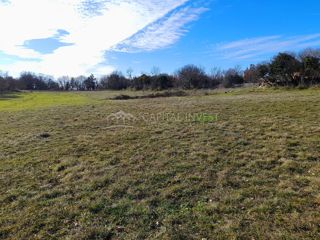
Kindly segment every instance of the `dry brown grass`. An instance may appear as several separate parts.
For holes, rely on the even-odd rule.
[[[196,94],[186,97],[117,101],[103,100],[116,94],[100,92],[87,95],[91,100],[86,103],[66,106],[58,105],[13,112],[3,111],[0,116],[0,238],[5,239],[245,239],[320,239],[320,200],[319,196],[320,182],[320,129],[319,125],[320,105],[320,90],[287,91],[281,90],[239,90],[227,94],[211,92],[206,95]],[[160,112],[168,112],[176,114],[195,113],[218,114],[218,121],[211,122],[191,121],[138,121],[131,124],[134,128],[110,128],[109,115],[121,110],[136,116],[142,113],[151,116]]]

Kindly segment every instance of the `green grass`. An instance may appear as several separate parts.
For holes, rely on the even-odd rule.
[[[247,89],[228,92],[221,91],[193,92],[187,97],[178,97],[121,101],[105,100],[121,93],[113,92],[71,93],[21,93],[18,98],[1,98],[0,108],[0,239],[320,239],[320,90],[272,90]],[[131,127],[122,128],[113,126],[108,117],[119,110],[137,116],[147,116],[148,121],[127,122]],[[214,121],[193,121],[187,118],[153,120],[160,113],[179,115],[202,113],[219,117]],[[145,92],[131,92],[133,96]]]
[[[4,94],[0,95],[0,111],[16,111],[25,110],[40,109],[58,106],[83,105],[91,102],[89,101],[93,99],[88,98],[86,94],[58,92],[26,92],[24,93],[12,93]]]

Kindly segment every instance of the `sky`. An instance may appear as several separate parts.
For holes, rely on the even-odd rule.
[[[305,48],[320,48],[320,1],[316,0],[192,0],[27,0],[0,0],[0,71],[17,77],[24,70],[58,77],[67,75],[74,76],[93,74],[97,76],[106,75],[116,70],[126,73],[128,69],[132,69],[134,75],[151,72],[155,66],[162,72],[172,73],[186,64],[195,64],[201,66],[208,72],[215,68],[225,69],[230,67],[239,66],[245,69],[249,64],[269,60],[278,52],[291,51],[298,52]]]

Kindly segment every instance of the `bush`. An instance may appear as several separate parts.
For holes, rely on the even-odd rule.
[[[160,74],[152,77],[151,86],[152,89],[155,90],[163,90],[171,88],[174,86],[174,77],[167,74]]]
[[[100,82],[101,88],[106,89],[116,90],[120,90],[128,88],[130,85],[129,80],[124,77],[121,72],[113,72],[113,73],[107,76],[102,78]]]
[[[223,86],[226,88],[230,88],[236,86],[234,85],[239,85],[244,83],[244,79],[241,73],[241,71],[235,68],[230,68],[232,69],[227,70],[225,74],[223,82]]]
[[[190,89],[197,88],[195,89],[205,88],[209,88],[210,84],[210,80],[209,78],[203,69],[197,66],[193,65],[186,65],[178,71],[177,75],[178,79],[178,86],[183,88]]]
[[[182,91],[164,91],[166,92],[161,92],[149,94],[148,95],[138,96],[121,95],[113,97],[112,100],[121,100],[138,99],[145,99],[154,98],[171,97],[180,97],[189,95],[186,92]]]
[[[140,75],[142,76],[136,77],[134,78],[132,83],[132,87],[137,90],[150,89],[151,87],[152,77],[148,75],[144,74]]]
[[[275,56],[270,65],[270,80],[277,85],[284,86],[298,86],[299,84],[299,80],[298,75],[301,71],[302,69],[302,65],[296,58],[296,57],[291,54],[285,53],[280,53],[276,56]]]

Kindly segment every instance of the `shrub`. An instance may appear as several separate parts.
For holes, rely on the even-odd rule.
[[[234,87],[236,85],[242,84],[244,83],[244,79],[241,73],[241,71],[235,68],[230,68],[232,69],[227,70],[225,74],[223,82],[223,86],[226,88]]]
[[[193,65],[186,65],[178,71],[177,75],[178,79],[178,85],[183,88],[190,89],[194,88],[198,89],[203,88],[208,88],[209,86],[210,80],[209,78],[203,69],[197,66]]]
[[[270,80],[277,85],[284,86],[296,86],[300,83],[299,82],[300,79],[297,78],[297,74],[301,72],[302,66],[300,62],[296,59],[296,57],[291,54],[285,53],[280,53],[276,56],[275,56],[270,65]]]
[[[151,86],[152,89],[155,90],[162,90],[172,88],[174,85],[174,77],[167,74],[160,74],[152,77]]]
[[[121,72],[113,72],[113,73],[101,79],[100,84],[103,89],[120,90],[128,88],[130,84],[129,85],[129,80],[124,77]]]

